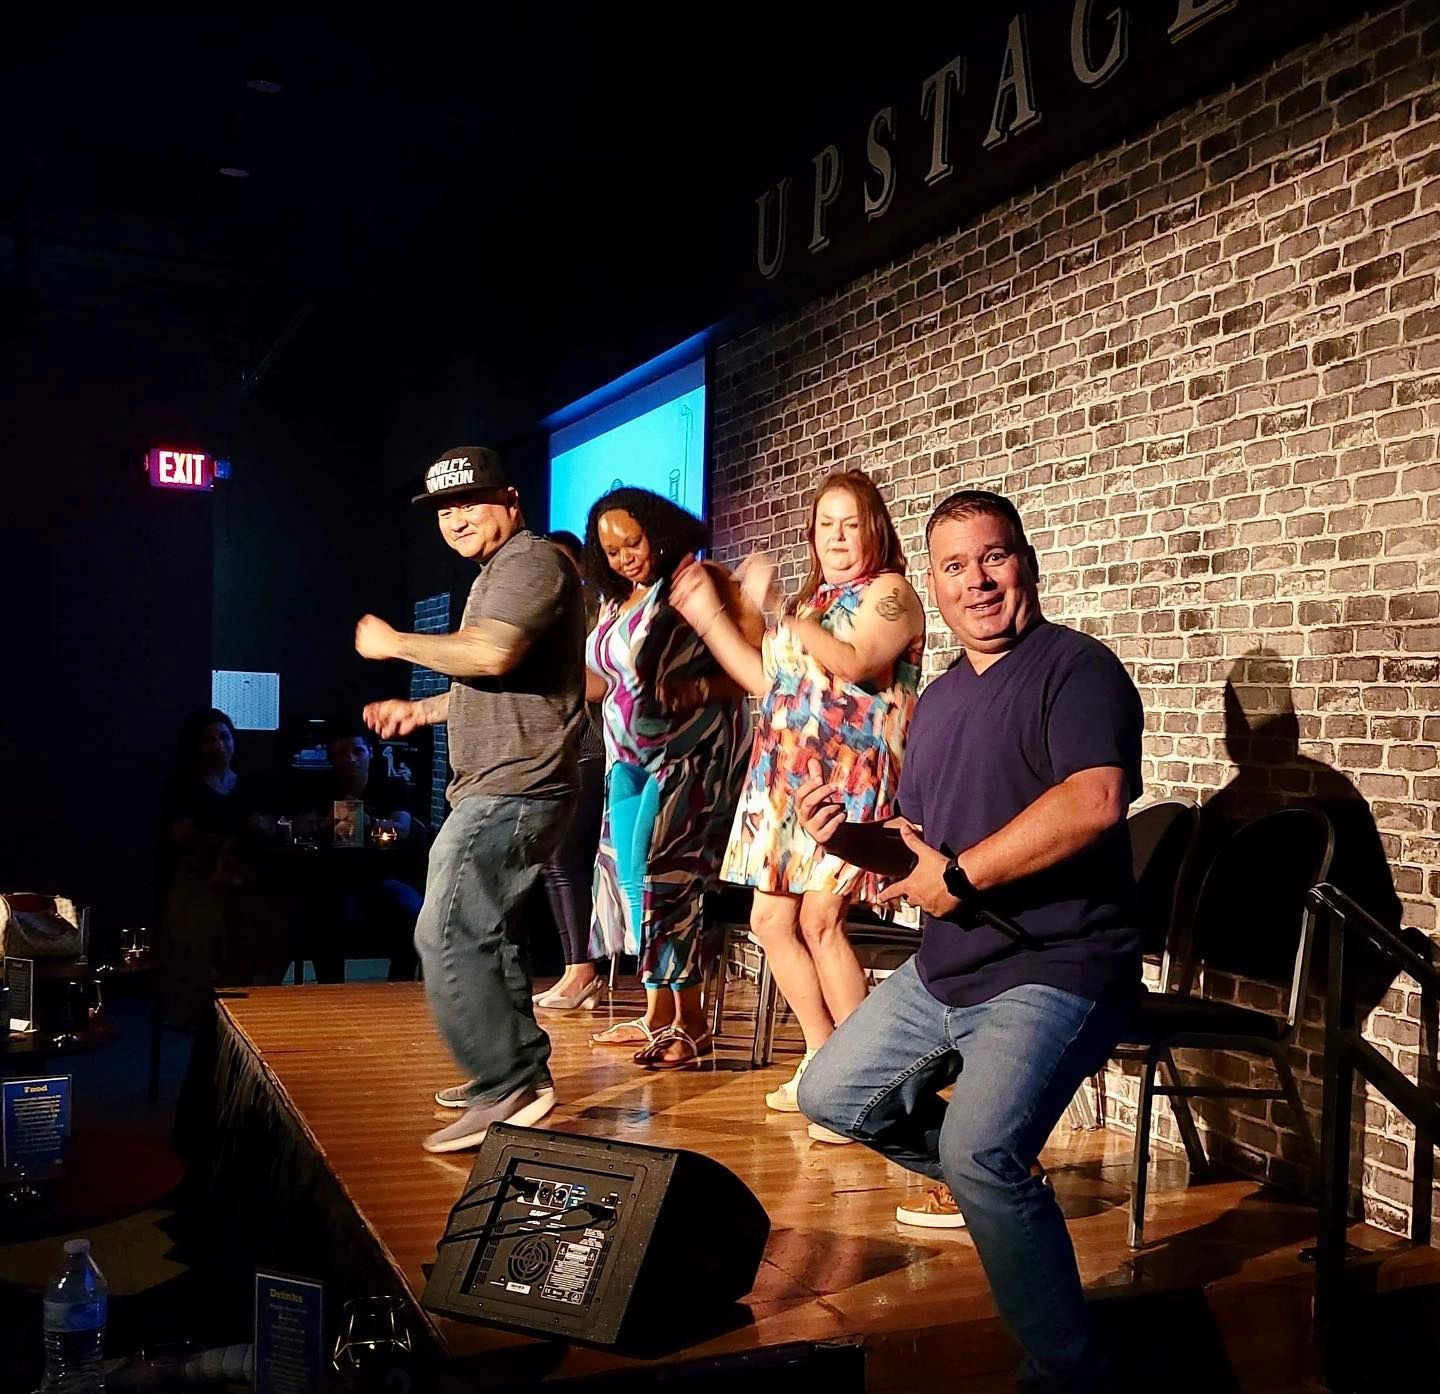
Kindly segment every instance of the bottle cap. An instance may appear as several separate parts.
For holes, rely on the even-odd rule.
[[[87,1238],[77,1238],[65,1242],[64,1249],[65,1256],[73,1256],[89,1254],[91,1250],[91,1241]]]

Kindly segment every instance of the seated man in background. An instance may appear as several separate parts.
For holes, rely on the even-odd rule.
[[[372,773],[373,753],[370,734],[361,726],[337,728],[328,744],[329,761],[332,768],[330,801],[357,800],[363,802],[368,821],[393,825],[401,842],[412,842],[422,847],[428,846],[430,835],[428,827],[414,816],[415,791],[413,787],[388,774]]]
[[[345,948],[365,938],[381,943],[389,958],[389,981],[412,981],[417,962],[412,938],[423,895],[416,884],[423,874],[420,860],[403,852],[422,852],[430,842],[430,829],[414,813],[415,790],[399,779],[372,771],[373,751],[369,733],[360,725],[339,725],[332,730],[328,744],[330,770],[323,782],[300,797],[293,823],[297,836],[314,835],[322,829],[333,828],[336,802],[351,801],[363,803],[367,831],[373,825],[393,827],[398,837],[393,862],[379,876],[373,861],[357,862],[356,879],[324,877],[316,895],[302,908],[301,940],[303,955],[313,961],[318,982],[343,981]]]

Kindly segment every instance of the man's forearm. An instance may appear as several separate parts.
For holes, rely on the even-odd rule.
[[[971,883],[981,892],[1042,872],[1085,850],[1125,816],[1124,779],[1120,770],[1083,771],[1082,775],[1100,778],[1073,777],[1050,789],[998,831],[968,849],[960,849],[959,862]]]
[[[448,688],[443,692],[423,699],[419,699],[416,704],[423,712],[424,725],[431,726],[446,724],[448,720],[448,710],[450,702],[450,691]]]
[[[512,670],[524,652],[523,636],[517,628],[491,622],[446,635],[400,633],[397,637],[396,657],[451,677],[460,678],[499,676]]]

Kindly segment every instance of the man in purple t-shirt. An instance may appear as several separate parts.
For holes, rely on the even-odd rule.
[[[896,818],[888,829],[850,823],[817,765],[799,795],[801,820],[817,841],[847,859],[896,877],[881,898],[919,906],[924,915],[918,956],[887,978],[816,1056],[799,1084],[799,1108],[810,1120],[866,1143],[899,1164],[942,1183],[925,1201],[896,1211],[904,1223],[970,1229],[1002,1317],[1025,1351],[1020,1390],[1089,1391],[1105,1387],[1092,1346],[1072,1243],[1036,1157],[1077,1086],[1107,1060],[1139,982],[1140,942],[1125,816],[1140,787],[1141,704],[1124,667],[1102,643],[1040,615],[1037,562],[1015,507],[1000,495],[967,489],[941,502],[927,524],[929,596],[965,651],[921,696],[909,734]],[[1006,931],[976,917],[979,910],[1009,923]],[[954,1085],[948,1108],[937,1091]]]

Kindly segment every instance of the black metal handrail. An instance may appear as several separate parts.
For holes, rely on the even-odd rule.
[[[1327,882],[1313,888],[1309,894],[1317,908],[1333,917],[1338,916],[1354,924],[1386,958],[1393,960],[1395,965],[1435,991],[1440,991],[1440,964],[1422,955],[1417,949],[1406,943],[1401,935],[1382,923],[1339,888]]]
[[[1434,1181],[1434,1147],[1440,1139],[1440,1092],[1407,1078],[1362,1036],[1356,1018],[1356,974],[1346,968],[1347,949],[1353,939],[1365,942],[1392,970],[1408,973],[1420,983],[1423,997],[1440,998],[1440,966],[1336,887],[1326,882],[1310,891],[1311,904],[1329,921],[1323,1096],[1321,1131],[1321,1186],[1314,1317],[1323,1381],[1336,1394],[1349,1388],[1343,1316],[1346,1246],[1349,1206],[1352,1111],[1356,1071],[1410,1121],[1417,1131],[1414,1152],[1415,1188],[1410,1237],[1419,1244],[1430,1238],[1430,1191]],[[1422,1081],[1435,1045],[1432,1013],[1421,1010],[1431,1038],[1421,1043]]]

